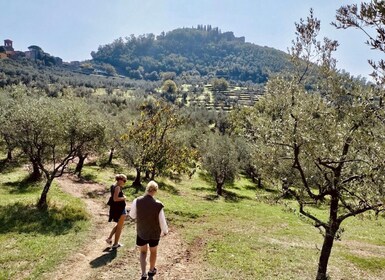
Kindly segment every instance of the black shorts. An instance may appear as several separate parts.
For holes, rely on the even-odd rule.
[[[156,239],[144,240],[137,235],[136,244],[138,246],[143,246],[147,244],[149,244],[150,247],[154,247],[158,246],[159,242],[159,239]]]

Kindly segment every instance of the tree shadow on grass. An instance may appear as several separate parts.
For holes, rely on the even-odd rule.
[[[127,186],[129,187],[124,187],[123,190],[127,190],[131,195],[134,195],[139,193],[143,193],[145,190],[145,186],[143,184],[137,185],[131,184],[133,185]]]
[[[282,192],[277,189],[274,189],[266,187],[260,187],[262,188],[258,188],[256,189],[261,190],[265,192],[273,194],[278,194]]]
[[[11,172],[16,169],[22,166],[23,162],[23,160],[14,160],[16,159],[10,160],[6,159],[2,159],[1,161],[0,159],[0,173],[4,173]]]
[[[180,195],[180,191],[173,186],[169,184],[167,184],[163,182],[161,183],[159,183],[159,188],[162,190],[174,195]]]
[[[283,191],[282,190],[276,187],[271,187],[270,185],[266,184],[262,184],[258,185],[258,182],[254,182],[250,181],[250,182],[244,185],[244,189],[247,190],[255,191],[261,193],[259,192],[264,192],[274,194],[279,194]]]
[[[256,191],[260,189],[258,186],[259,185],[253,184],[247,184],[243,187],[247,190]]]
[[[215,190],[214,186],[210,185],[212,186],[203,186],[191,187],[191,190],[198,191],[205,191],[210,192],[215,191]]]
[[[15,204],[0,206],[0,234],[12,232],[23,233],[34,233],[50,235],[62,235],[67,233],[76,226],[75,223],[81,220],[88,220],[88,215],[84,210],[68,206],[66,206],[60,209],[52,205],[47,211],[38,210],[34,205],[27,205],[17,202]]]
[[[9,160],[5,159],[1,160],[0,161],[0,173],[10,172],[15,168],[17,168],[11,164]]]
[[[100,168],[104,169],[108,168],[112,168],[114,172],[114,173],[118,174],[116,173],[124,173],[124,167],[122,165],[114,163],[113,163],[104,162],[99,164]]]
[[[180,191],[176,188],[173,185],[162,182],[159,182],[158,185],[160,190],[167,192],[174,195],[180,195]],[[143,184],[143,183],[140,185],[132,185],[128,187],[127,187],[123,189],[127,189],[130,193],[134,195],[135,194],[141,193],[145,191],[147,183]]]
[[[227,202],[240,202],[242,200],[249,200],[252,199],[248,196],[238,194],[234,192],[232,192],[228,190],[223,190],[223,196]]]
[[[247,196],[241,195],[231,191],[223,189],[222,192],[222,196],[226,202],[230,202],[234,203],[239,202],[242,200],[250,200],[251,198]],[[205,198],[206,200],[213,201],[221,198],[220,197],[220,196],[216,194],[213,193],[213,194],[206,195]]]
[[[117,254],[117,250],[116,249],[112,249],[108,248],[104,250],[105,253],[91,261],[90,264],[92,268],[98,268],[106,265],[111,262],[112,262],[112,260],[116,258]]]
[[[204,196],[205,199],[211,201],[217,200],[221,198],[222,197],[227,202],[239,202],[242,200],[248,200],[252,199],[248,196],[241,195],[231,191],[224,188],[222,191],[222,196],[220,196],[216,194],[216,190],[214,185],[213,185],[205,187],[206,186],[194,187],[193,186],[192,190],[200,192],[210,192],[210,194]],[[242,189],[240,187],[236,187],[235,188],[233,184],[226,184],[226,186],[230,186],[228,187],[238,190]]]
[[[20,181],[6,182],[5,181],[4,186],[11,187],[10,194],[23,194],[31,192],[35,192],[36,189],[42,187],[42,180],[33,180],[28,176],[23,179]]]

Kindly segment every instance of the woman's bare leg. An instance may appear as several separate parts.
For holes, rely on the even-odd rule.
[[[111,240],[116,231],[116,227],[118,226],[115,226],[112,230],[108,238],[108,240]]]
[[[125,222],[126,215],[121,215],[118,222],[116,226],[115,235],[114,245],[118,244],[119,242],[120,237],[122,232],[122,230],[124,226],[124,220]]]

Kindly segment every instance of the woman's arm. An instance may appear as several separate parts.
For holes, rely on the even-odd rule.
[[[121,190],[120,186],[116,186],[114,192],[113,198],[114,202],[125,201],[125,196],[121,197],[119,197],[119,194]]]

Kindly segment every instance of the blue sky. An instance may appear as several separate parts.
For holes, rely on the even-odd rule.
[[[245,36],[246,41],[259,45],[272,47],[286,52],[295,36],[295,22],[299,22],[300,18],[304,19],[308,16],[310,8],[314,9],[315,16],[321,20],[321,31],[320,38],[325,37],[339,41],[340,45],[335,55],[338,61],[337,67],[353,74],[365,77],[372,71],[366,59],[373,59],[378,60],[382,54],[372,50],[365,44],[366,38],[360,31],[352,29],[346,30],[337,30],[329,24],[334,20],[336,9],[343,5],[360,3],[360,1],[336,0],[278,0],[274,1],[260,0],[108,0],[2,0],[0,4],[0,46],[4,39],[11,39],[15,49],[24,51],[31,45],[37,45],[50,54],[61,57],[66,61],[91,59],[90,53],[97,50],[98,46],[111,43],[115,38],[152,33],[156,35],[181,27],[195,27],[199,24],[209,24],[213,27],[218,27],[223,31],[233,31],[236,37]]]

